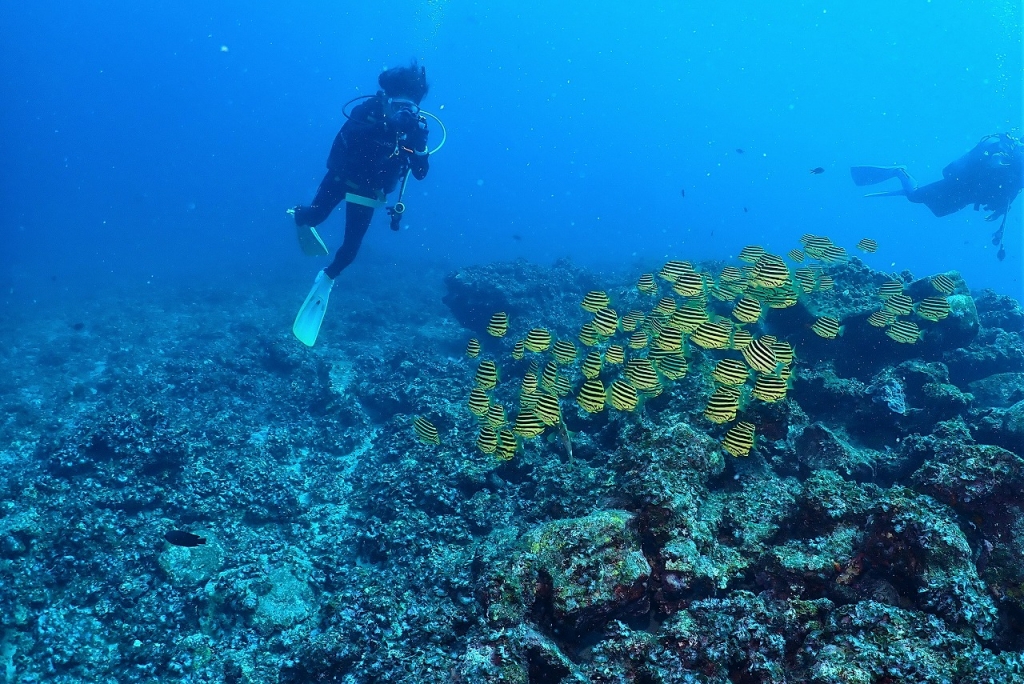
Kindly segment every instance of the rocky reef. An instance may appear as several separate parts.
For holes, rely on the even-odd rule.
[[[627,299],[637,274],[596,274],[562,263],[547,268],[519,262],[469,268],[443,277],[394,278],[337,292],[317,347],[307,351],[287,334],[293,302],[263,293],[227,299],[218,291],[171,292],[144,305],[101,293],[49,316],[49,327],[31,326],[38,313],[12,311],[0,324],[0,407],[0,682],[500,682],[769,683],[1024,683],[1024,313],[1016,301],[989,291],[973,292],[956,275],[950,315],[915,344],[893,344],[867,323],[873,293],[886,278],[855,259],[834,269],[835,287],[797,306],[769,313],[764,325],[798,349],[792,388],[785,400],[751,408],[760,436],[749,458],[732,458],[701,414],[712,387],[705,365],[692,358],[690,374],[634,413],[565,411],[571,454],[562,439],[532,439],[508,462],[476,450],[476,421],[465,407],[475,365],[462,354],[471,335],[496,348],[483,331],[493,310],[571,336],[585,319],[578,302],[595,286]],[[411,428],[415,416],[427,416],[441,432],[441,446],[421,444]],[[845,334],[827,341],[809,331],[816,316],[842,319]],[[171,546],[162,535],[184,528],[208,539],[194,548]],[[901,274],[907,293],[924,288],[924,281]]]

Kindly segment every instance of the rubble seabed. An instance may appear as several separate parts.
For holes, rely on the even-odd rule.
[[[503,344],[482,332],[493,311],[507,311],[515,327],[547,326],[560,337],[573,335],[584,319],[578,303],[591,288],[633,298],[632,282],[607,280],[562,262],[546,269],[520,262],[465,269],[435,288],[393,282],[337,292],[317,347],[309,351],[288,336],[291,303],[269,293],[242,302],[213,293],[134,303],[102,295],[39,326],[36,313],[14,313],[3,323],[0,441],[0,682],[832,682],[1024,683],[1024,313],[1014,300],[988,291],[969,293],[959,278],[950,319],[929,328],[918,344],[899,345],[864,323],[884,276],[856,261],[834,269],[835,289],[768,316],[765,329],[797,348],[795,381],[786,401],[749,407],[747,418],[758,425],[758,447],[744,460],[722,454],[716,427],[699,417],[712,387],[705,365],[691,361],[691,373],[634,414],[607,411],[592,417],[562,403],[574,446],[571,460],[560,440],[533,439],[508,463],[475,450],[476,422],[465,406],[476,365],[462,355],[469,336],[481,337],[485,354],[510,367]],[[817,339],[808,326],[822,314],[841,319],[847,332],[835,340]],[[440,429],[441,447],[419,444],[411,427],[416,415],[425,415]],[[171,547],[162,536],[177,527],[208,538],[196,548]]]

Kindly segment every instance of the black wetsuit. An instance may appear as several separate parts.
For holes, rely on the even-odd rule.
[[[925,204],[938,217],[954,213],[970,205],[991,213],[985,220],[993,221],[1005,216],[1011,204],[1024,187],[1024,145],[1007,134],[996,134],[984,137],[975,147],[943,169],[943,179],[923,186],[905,188],[908,201]]]
[[[295,207],[294,216],[297,225],[314,226],[322,224],[348,193],[373,199],[393,191],[409,169],[417,180],[422,180],[428,172],[427,132],[426,123],[412,115],[386,117],[384,95],[377,95],[354,107],[335,139],[327,161],[328,172],[322,180],[311,205]],[[374,208],[349,201],[346,208],[345,238],[333,261],[324,271],[333,279],[354,260],[374,213]]]

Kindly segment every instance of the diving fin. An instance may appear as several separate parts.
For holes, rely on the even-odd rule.
[[[329,251],[326,245],[320,237],[314,226],[308,226],[296,225],[297,237],[301,250],[308,256],[327,256]]]
[[[905,167],[854,166],[849,169],[854,183],[858,186],[864,186],[877,184],[893,178],[898,178],[901,172],[905,173]]]
[[[311,347],[315,344],[326,310],[331,290],[334,282],[322,269],[316,277],[314,284],[298,313],[293,325],[293,334],[305,345]]]
[[[902,189],[898,189],[900,190],[884,191],[869,193],[865,194],[864,197],[876,197],[899,196],[906,196],[906,191]]]

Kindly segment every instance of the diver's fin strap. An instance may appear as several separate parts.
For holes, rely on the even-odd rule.
[[[376,198],[372,198],[352,193],[347,193],[345,196],[345,201],[347,202],[364,206],[374,209],[378,209],[383,208],[386,204],[386,197],[383,193],[379,193]]]

